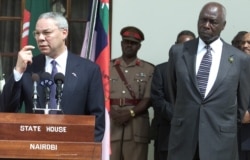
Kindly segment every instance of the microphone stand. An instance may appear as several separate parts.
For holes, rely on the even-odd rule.
[[[34,106],[33,110],[36,110],[37,108],[37,98],[33,98],[33,108]]]
[[[52,108],[49,108],[50,98],[50,87],[46,87],[46,105],[44,110],[44,114],[49,114],[51,110],[52,112],[52,113],[56,113],[60,112],[58,113],[63,113],[61,109],[61,103],[60,105],[61,99],[61,93],[56,96],[57,100],[57,107],[56,109]],[[56,112],[53,112],[54,110]]]
[[[37,88],[39,79],[39,75],[35,73],[32,74],[33,86],[33,98],[32,96],[33,102],[33,113],[34,111],[35,110],[36,110],[38,105],[38,101],[39,97]]]
[[[57,105],[56,109],[50,108],[50,101],[51,87],[54,83],[51,78],[51,77],[50,73],[46,72],[44,72],[41,76],[42,81],[39,83],[44,87],[45,99],[45,108],[37,107],[37,86],[36,81],[37,81],[37,76],[33,76],[32,79],[36,80],[35,82],[34,80],[34,99],[33,103],[34,105],[33,110],[34,114],[36,111],[43,111],[44,114],[51,114],[61,112],[62,114],[61,105],[60,107],[61,99],[61,95],[62,89],[61,84],[59,88],[58,87],[58,92],[56,97],[57,101]],[[55,112],[49,112],[51,111],[57,111]]]
[[[56,113],[63,113],[62,109],[61,108],[61,92],[57,97],[57,107],[56,109],[50,108],[49,109],[50,99],[50,88],[51,87],[47,86],[45,88],[45,100],[46,100],[45,104],[45,108],[39,108],[35,106],[37,105],[34,105],[33,112],[38,111],[43,111],[45,115],[46,114],[50,114],[50,111],[56,111]]]
[[[50,95],[50,87],[46,86],[45,88],[46,102],[44,112],[44,114],[49,114],[50,109],[49,109]]]
[[[34,90],[33,101],[33,106],[35,110],[37,107],[38,102],[37,99],[38,101],[38,96],[36,88],[36,84],[35,83],[37,82],[34,82],[34,88],[35,86]]]
[[[58,112],[56,113],[60,112],[58,113],[64,114],[61,106],[61,95],[57,100],[57,108],[52,110],[54,110]]]
[[[49,114],[50,109],[49,108],[50,94],[50,87],[48,86],[44,86],[45,88],[44,87],[45,95],[45,108],[39,108],[34,106],[33,111],[33,113],[36,113],[36,111],[43,111],[44,114]]]
[[[62,98],[61,99],[62,93],[62,83],[58,82],[56,86],[56,92],[57,106],[56,110],[57,108],[57,110],[62,112],[61,106],[61,102]]]
[[[62,114],[63,112],[61,106],[61,102],[62,98],[61,100],[63,90],[64,76],[62,73],[58,72],[59,73],[56,73],[54,77],[54,81],[56,84],[56,106],[57,110],[61,112]]]

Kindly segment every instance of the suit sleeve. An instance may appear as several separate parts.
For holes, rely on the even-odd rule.
[[[21,81],[17,82],[15,82],[14,77],[13,73],[7,81],[5,85],[1,94],[0,101],[1,99],[0,107],[0,111],[3,112],[17,112],[18,110],[21,106],[20,104],[22,103],[21,92]]]
[[[104,135],[105,127],[105,117],[104,94],[102,80],[101,72],[99,67],[96,67],[92,73],[92,79],[90,85],[89,94],[88,92],[88,97],[87,101],[88,111],[91,115],[95,115],[96,119],[95,120],[95,141],[98,142],[102,141]]]
[[[242,120],[247,109],[249,113],[250,111],[250,81],[249,83],[250,77],[250,56],[247,55],[242,64],[243,66],[243,67],[240,79],[239,90],[238,94],[239,104],[238,108],[240,120]]]
[[[153,77],[151,91],[152,105],[156,114],[169,121],[171,120],[172,116],[172,107],[170,103],[166,100],[166,94],[168,94],[164,92],[164,80],[165,82],[164,75],[162,75],[162,74],[166,73],[165,74],[168,72],[165,72],[167,68],[161,68],[159,66],[156,66],[155,71]],[[161,69],[163,70],[161,75],[161,70]],[[166,65],[162,66],[165,67]]]
[[[170,99],[170,103],[174,105],[176,96],[177,89],[176,88],[176,80],[175,67],[174,58],[175,54],[172,52],[174,52],[173,50],[173,46],[170,48],[169,55],[168,67],[167,71],[168,75],[166,81],[168,82],[166,82],[168,86],[168,91]]]

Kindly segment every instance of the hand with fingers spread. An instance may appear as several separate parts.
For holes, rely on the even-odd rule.
[[[17,62],[15,67],[16,71],[20,72],[18,73],[22,73],[26,70],[27,66],[27,65],[32,63],[32,59],[33,55],[32,56],[32,51],[35,47],[31,45],[28,45],[24,47],[18,52],[18,55]]]

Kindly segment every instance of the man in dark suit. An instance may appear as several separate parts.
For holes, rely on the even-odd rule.
[[[22,48],[18,53],[17,62],[12,75],[11,75],[4,88],[1,97],[1,105],[0,107],[2,112],[16,112],[21,108],[23,101],[25,105],[25,113],[33,113],[33,85],[32,74],[36,73],[40,75],[45,72],[52,73],[52,68],[51,61],[55,60],[57,71],[65,75],[61,100],[61,106],[63,114],[80,115],[95,115],[96,119],[95,130],[95,141],[102,141],[105,127],[104,96],[101,73],[98,65],[86,59],[80,57],[69,52],[65,44],[65,41],[68,35],[68,24],[66,18],[61,15],[61,14],[53,12],[49,12],[41,15],[36,23],[36,27],[34,32],[34,36],[37,42],[37,45],[41,53],[38,56],[32,57],[32,50],[35,46],[28,45]],[[38,107],[45,108],[45,98],[44,87],[38,82],[37,90],[39,99],[37,100]]]
[[[239,147],[239,160],[250,160],[250,125],[248,122],[247,124],[239,123],[238,129],[239,129],[238,133],[239,143],[238,141]],[[250,32],[244,31],[240,31],[242,32],[239,32],[234,40],[236,39],[237,43],[238,41],[238,46],[234,46],[237,47],[246,54],[250,55]],[[248,111],[250,108],[250,104],[248,107]]]
[[[173,110],[172,106],[169,102],[170,100],[168,92],[168,87],[166,82],[167,76],[167,61],[156,66],[155,69],[153,76],[151,87],[151,92],[152,106],[154,110],[154,115],[151,126],[151,133],[153,133],[153,137],[155,142],[154,145],[154,159],[157,160],[166,160],[167,158],[168,145],[170,128],[170,123],[172,116],[172,110]],[[182,30],[177,36],[177,38],[175,44],[183,43],[187,41],[191,40],[195,38],[195,34],[192,32],[188,30]]]
[[[225,42],[219,37],[226,24],[226,10],[224,6],[216,2],[208,2],[201,10],[198,21],[198,30],[199,38],[187,42],[183,44],[176,45],[171,47],[168,68],[168,82],[170,98],[174,108],[170,131],[168,156],[168,160],[192,160],[197,152],[201,160],[238,160],[237,147],[237,123],[238,117],[242,122],[246,122],[249,118],[249,113],[246,111],[249,103],[250,87],[249,79],[250,79],[249,57],[234,47]],[[209,73],[207,83],[205,79],[201,85],[198,80],[206,75],[205,73]],[[204,75],[200,76],[200,65],[204,67],[203,74]],[[204,54],[206,57],[206,67],[203,66],[204,62],[203,58]],[[211,67],[208,67],[210,63]]]

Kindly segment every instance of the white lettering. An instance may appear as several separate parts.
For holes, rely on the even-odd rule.
[[[32,126],[28,125],[20,125],[20,131],[23,132],[41,132],[41,126],[36,126],[30,125]]]
[[[46,126],[46,132],[52,132],[65,133],[67,132],[67,127],[59,126]]]
[[[30,144],[30,150],[57,150],[57,144]]]

